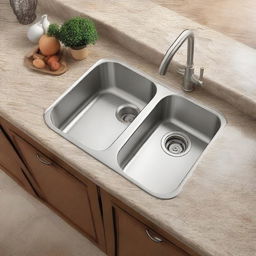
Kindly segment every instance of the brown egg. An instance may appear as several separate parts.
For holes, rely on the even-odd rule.
[[[55,55],[60,49],[60,44],[58,40],[54,37],[51,37],[47,35],[42,35],[39,41],[39,48],[41,53],[46,56],[53,55]]]
[[[45,68],[46,65],[45,62],[41,59],[38,58],[33,60],[33,64],[35,67],[40,69]]]
[[[49,65],[51,70],[53,71],[57,71],[60,67],[61,66],[59,62],[56,61],[52,61],[52,63],[51,61]]]
[[[59,60],[59,56],[55,55],[51,56],[47,59],[47,64],[50,65],[52,61],[53,62],[58,62]]]

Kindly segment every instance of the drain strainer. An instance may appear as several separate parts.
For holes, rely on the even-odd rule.
[[[137,107],[130,104],[126,104],[119,107],[116,112],[116,116],[118,120],[124,123],[130,123],[136,118],[140,111]]]
[[[188,136],[182,133],[178,132],[173,132],[165,135],[162,140],[162,147],[164,151],[168,154],[172,156],[182,156],[184,155],[190,150],[191,144],[190,140]]]

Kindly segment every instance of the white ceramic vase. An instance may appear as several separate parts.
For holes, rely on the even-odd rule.
[[[34,43],[38,43],[39,40],[42,35],[47,33],[48,29],[48,28],[50,24],[48,20],[47,15],[43,15],[39,21],[30,27],[27,33],[27,36],[30,41]]]

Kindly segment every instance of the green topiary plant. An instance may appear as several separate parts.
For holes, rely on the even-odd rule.
[[[50,24],[48,28],[47,35],[49,36],[53,36],[57,38],[58,40],[59,38],[60,29],[59,25],[55,24]]]
[[[58,39],[67,47],[69,47],[75,49],[84,47],[88,45],[89,44],[94,44],[96,41],[98,37],[96,29],[94,24],[90,19],[79,17],[74,17],[64,23],[61,27],[58,34]]]

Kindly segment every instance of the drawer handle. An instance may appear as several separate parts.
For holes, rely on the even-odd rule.
[[[150,230],[146,229],[145,231],[148,237],[153,241],[157,243],[160,243],[164,241],[160,238],[154,235],[152,235],[150,234]]]
[[[39,161],[43,164],[48,165],[52,165],[52,162],[47,160],[46,159],[41,157],[37,152],[36,155],[36,156]]]

